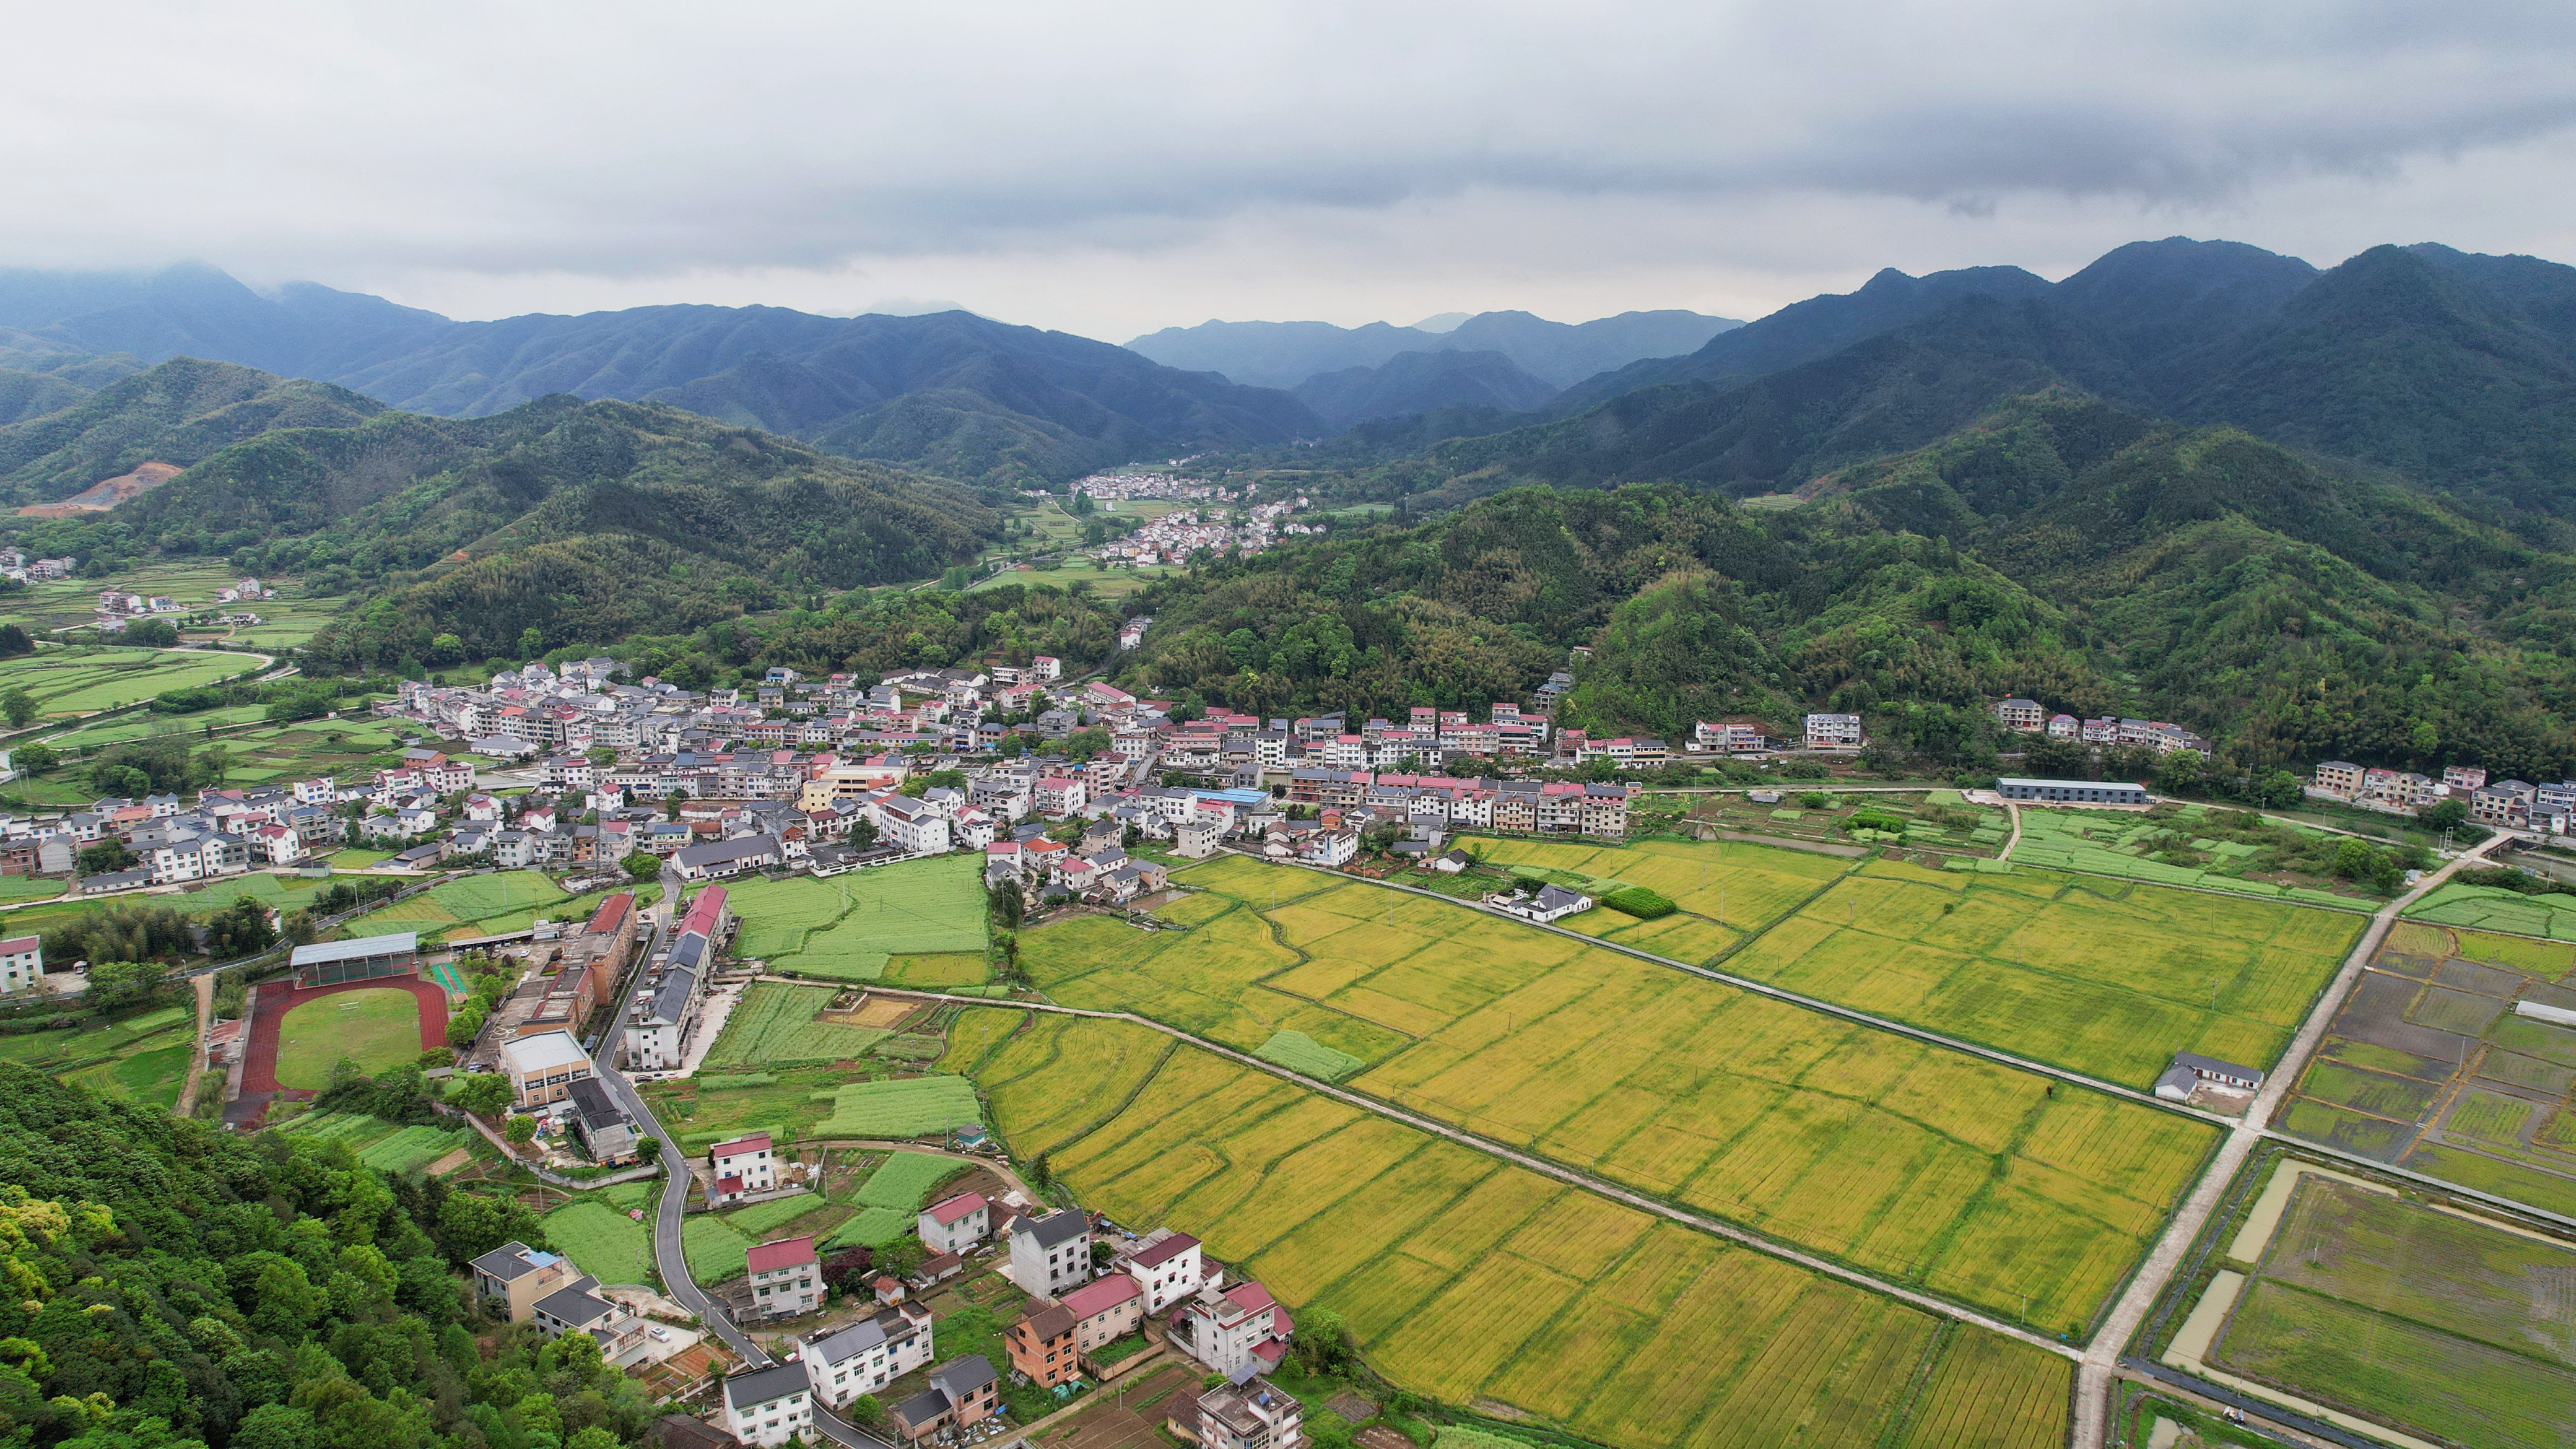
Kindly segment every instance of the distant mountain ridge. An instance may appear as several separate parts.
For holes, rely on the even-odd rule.
[[[138,275],[0,272],[0,363],[58,353],[129,356],[140,366],[190,356],[336,384],[404,409],[449,417],[487,416],[547,395],[667,402],[855,456],[927,467],[975,482],[1048,482],[1167,449],[1274,443],[1319,432],[1324,425],[1289,395],[1169,368],[1107,343],[951,312],[914,316],[823,317],[780,308],[645,307],[573,317],[537,314],[491,322],[460,322],[374,298],[299,282],[265,297],[212,267],[184,266]]]
[[[1640,359],[1687,353],[1742,322],[1683,310],[1634,311],[1578,324],[1555,323],[1520,310],[1479,313],[1440,330],[1372,323],[1352,329],[1321,322],[1208,322],[1186,328],[1169,328],[1130,340],[1128,349],[1169,366],[1220,373],[1235,382],[1291,389],[1322,373],[1383,366],[1402,352],[1447,350],[1499,352],[1524,371],[1558,388]],[[1448,314],[1425,321],[1448,322]]]
[[[2233,424],[2294,446],[2388,467],[2489,507],[2576,520],[2576,269],[2531,258],[2475,256],[2432,245],[2372,248],[2327,271],[2241,244],[2173,238],[2121,247],[2057,285],[2013,268],[1986,268],[1915,278],[1885,271],[1856,293],[1810,299],[1718,337],[1692,356],[1635,365],[1567,390],[1532,424],[1442,442],[1398,471],[1459,497],[1535,480],[1580,486],[1660,479],[1695,481],[1741,494],[1805,490],[1850,461],[1929,442],[2004,398],[2060,385],[2190,424]]]
[[[1410,417],[1453,409],[1493,409],[1505,414],[1526,412],[1543,404],[1558,391],[1553,385],[1526,372],[1502,352],[1446,350],[1399,353],[1379,367],[1358,367],[1318,374],[1299,385],[1294,394],[1336,431],[1374,419]]]

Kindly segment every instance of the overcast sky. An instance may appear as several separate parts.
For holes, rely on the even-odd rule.
[[[2423,241],[2576,260],[2576,4],[1998,3],[1994,0],[1520,4],[725,4],[87,4],[15,12],[0,122],[0,265],[122,267],[203,258],[258,284],[302,277],[471,318],[676,301],[764,302],[838,314],[940,298],[993,316],[1111,339],[1212,318],[1409,322],[1438,311],[1522,308],[1562,320],[1667,306],[1749,318],[1813,292],[1849,290],[1875,271],[2011,262],[2057,278],[2123,241],[2176,234],[2244,240],[2328,265],[2373,243]]]

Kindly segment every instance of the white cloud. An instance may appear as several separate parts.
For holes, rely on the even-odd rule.
[[[1924,3],[1529,5],[847,5],[439,7],[244,4],[224,8],[91,4],[18,18],[12,48],[35,58],[0,96],[0,195],[10,199],[0,264],[123,266],[199,256],[253,277],[306,276],[468,316],[686,300],[853,310],[884,296],[957,298],[985,314],[1113,337],[1210,316],[1364,319],[1508,305],[1563,317],[1675,304],[1744,316],[1875,270],[2010,261],[2056,276],[2123,240],[2175,232],[2236,237],[2326,262],[2383,239],[2568,254],[2566,132],[2576,121],[2576,26],[2565,6]]]

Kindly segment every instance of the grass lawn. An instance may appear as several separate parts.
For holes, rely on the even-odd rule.
[[[411,991],[400,989],[357,989],[297,1006],[281,1020],[277,1076],[285,1087],[319,1089],[328,1085],[332,1067],[342,1056],[351,1059],[366,1076],[417,1059],[422,1052],[417,1001]]]

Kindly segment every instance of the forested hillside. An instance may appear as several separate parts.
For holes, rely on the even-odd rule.
[[[486,1345],[469,1326],[459,1269],[472,1257],[513,1238],[542,1245],[541,1225],[516,1203],[452,1192],[436,1179],[390,1177],[362,1166],[344,1145],[270,1132],[246,1140],[157,1108],[102,1100],[20,1064],[0,1064],[0,1252],[11,1286],[0,1316],[0,1440],[32,1449],[611,1449],[638,1441],[655,1413],[637,1385],[600,1362],[596,1342],[579,1333],[546,1344],[528,1330],[504,1331]]]
[[[44,496],[60,496],[65,480],[147,456],[189,464],[174,480],[102,517],[18,524],[28,547],[84,557],[103,573],[148,551],[227,558],[251,573],[300,575],[323,594],[357,590],[375,597],[312,642],[313,664],[324,669],[412,666],[620,639],[642,628],[689,628],[816,591],[930,577],[969,557],[998,530],[998,518],[962,487],[851,460],[667,407],[548,398],[486,419],[448,420],[395,411],[339,389],[183,359],[128,378],[59,414],[0,430],[0,455],[27,458],[13,478]]]

